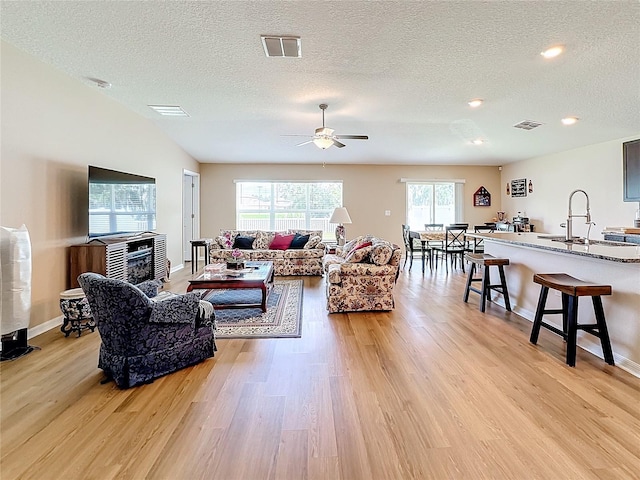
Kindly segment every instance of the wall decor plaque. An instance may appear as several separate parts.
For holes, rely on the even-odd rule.
[[[485,187],[481,186],[474,194],[473,198],[474,206],[491,206],[491,195]]]
[[[517,179],[511,181],[511,197],[527,197],[527,183],[526,179]]]

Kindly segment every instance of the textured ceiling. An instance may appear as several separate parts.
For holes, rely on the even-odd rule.
[[[112,82],[111,90],[96,89],[153,122],[200,162],[435,164],[498,165],[640,133],[640,3],[636,1],[440,1],[252,1],[151,2],[81,1],[1,1],[1,37],[6,41],[83,81],[88,76]],[[295,146],[306,139],[285,134],[310,134],[323,123],[319,103],[329,103],[325,123],[339,134],[369,134],[370,140],[345,140],[346,148],[321,150],[313,145]],[[302,37],[302,58],[265,58],[260,34],[288,34]],[[181,105],[190,118],[161,118],[148,104]],[[553,44],[565,44],[565,55],[546,61],[538,53]],[[525,119],[544,123],[531,132],[512,127]],[[562,126],[559,119],[570,114],[582,120],[572,127]],[[485,99],[483,107],[471,110],[466,101],[478,97]],[[481,136],[487,143],[476,147],[469,142]]]

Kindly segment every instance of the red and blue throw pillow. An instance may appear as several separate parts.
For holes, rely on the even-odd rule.
[[[286,235],[281,235],[280,233],[276,233],[273,240],[270,245],[268,249],[275,250],[287,250],[290,246],[295,236],[294,234]]]
[[[292,249],[303,249],[307,242],[309,241],[310,235],[303,235],[299,233],[296,233],[295,236],[292,241],[289,248]]]

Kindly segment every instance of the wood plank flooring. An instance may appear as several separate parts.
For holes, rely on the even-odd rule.
[[[537,347],[529,344],[530,323],[492,303],[484,315],[478,311],[478,295],[472,294],[468,304],[461,301],[465,278],[461,272],[421,273],[419,267],[401,273],[395,290],[396,308],[393,312],[326,314],[323,277],[304,277],[303,326],[301,339],[219,340],[216,357],[138,388],[120,390],[112,383],[101,385],[97,359],[100,340],[98,332],[65,338],[57,328],[29,341],[42,349],[0,366],[1,424],[0,478],[9,479],[268,479],[278,480],[439,479],[640,479],[640,380],[579,348],[576,369],[564,365],[564,344],[560,338],[543,330]],[[185,292],[189,267],[171,277],[170,291]]]

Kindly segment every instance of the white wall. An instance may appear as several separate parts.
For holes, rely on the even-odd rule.
[[[502,184],[502,205],[509,218],[517,215],[519,210],[537,226],[535,231],[562,234],[566,231],[559,225],[567,220],[569,194],[576,189],[583,189],[589,194],[592,219],[596,223],[591,232],[591,238],[602,238],[600,234],[606,226],[633,226],[638,204],[633,202],[623,202],[622,159],[622,142],[640,137],[640,133],[635,136],[593,145],[560,153],[538,157],[504,166],[501,174]],[[526,197],[515,198],[506,195],[506,184],[512,180],[522,178],[531,179],[535,190]],[[582,214],[585,210],[585,200],[583,194],[575,194],[573,204],[573,214]],[[584,219],[576,218],[573,223],[573,235],[586,236],[586,228]]]
[[[497,167],[449,165],[445,166],[371,165],[274,165],[201,164],[202,236],[213,237],[219,235],[220,229],[235,228],[236,221],[234,203],[236,185],[233,180],[334,180],[343,182],[343,203],[348,210],[353,223],[346,226],[347,238],[370,233],[398,244],[403,245],[401,225],[406,223],[406,183],[401,182],[400,178],[417,179],[465,179],[464,192],[464,212],[463,221],[473,225],[492,221],[500,207],[500,173]],[[484,207],[473,206],[473,193],[483,185],[492,195],[492,205]],[[420,229],[421,225],[411,225],[415,230]],[[390,210],[390,216],[385,215],[386,210]]]
[[[157,230],[168,235],[168,256],[176,265],[182,260],[182,170],[199,171],[199,164],[173,142],[150,121],[126,109],[96,88],[63,73],[6,43],[1,42],[1,128],[0,223],[4,226],[17,227],[24,223],[29,228],[32,244],[33,268],[31,328],[61,315],[59,308],[59,293],[68,288],[68,245],[86,241],[88,221],[87,164],[154,177],[157,181],[158,209]]]

